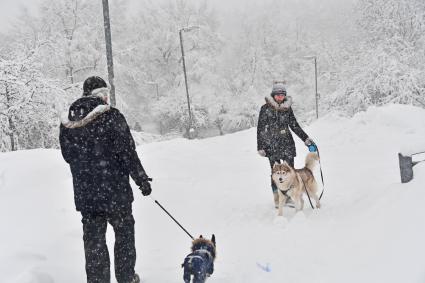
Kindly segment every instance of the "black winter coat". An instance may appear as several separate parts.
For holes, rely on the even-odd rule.
[[[131,209],[131,204],[133,200],[133,195],[129,180],[129,174],[139,187],[143,181],[148,178],[135,150],[135,144],[124,116],[116,109],[111,107],[98,97],[82,97],[71,105],[68,115],[68,121],[62,123],[60,127],[60,144],[63,157],[70,166],[73,179],[75,205],[78,211],[89,213],[96,212],[113,212]]]
[[[263,150],[266,152],[266,156],[271,158],[278,159],[292,158],[296,156],[296,150],[293,138],[289,128],[304,142],[309,137],[302,129],[298,123],[291,108],[292,102],[291,97],[287,97],[283,104],[279,104],[271,97],[266,97],[266,104],[262,106],[260,111],[257,129],[257,150]]]

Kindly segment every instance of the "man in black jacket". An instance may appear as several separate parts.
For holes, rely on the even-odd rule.
[[[271,95],[265,97],[266,103],[261,108],[257,128],[257,149],[259,154],[264,157],[268,157],[272,169],[275,162],[280,163],[280,160],[286,161],[289,165],[294,166],[294,158],[296,155],[296,150],[294,141],[290,129],[307,145],[314,143],[303,130],[298,123],[291,108],[292,102],[292,98],[286,95],[286,88],[284,83],[279,82],[273,84]],[[276,208],[278,204],[278,197],[277,188],[272,179],[271,184],[274,198]]]
[[[86,263],[87,283],[105,283],[110,282],[110,262],[105,235],[108,221],[112,226],[115,233],[115,243],[114,252],[116,280],[120,283],[141,282],[134,269],[136,258],[134,227],[134,219],[132,213],[133,194],[129,181],[129,175],[140,188],[143,195],[149,195],[151,191],[150,180],[141,164],[135,149],[135,144],[124,116],[115,108],[108,105],[109,90],[105,81],[99,77],[89,77],[83,84],[83,96],[75,101],[69,109],[68,119],[60,124],[60,144],[63,157],[70,166],[73,179],[75,207],[82,214],[83,234]]]

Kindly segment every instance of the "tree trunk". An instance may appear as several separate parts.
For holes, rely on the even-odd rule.
[[[15,129],[13,121],[11,117],[8,117],[9,127],[9,131],[10,129],[9,135],[11,146],[11,151],[16,151],[17,149],[15,143],[14,133]]]

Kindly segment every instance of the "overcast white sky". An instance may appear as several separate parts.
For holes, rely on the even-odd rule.
[[[10,28],[10,24],[19,14],[21,9],[25,8],[30,10],[31,12],[35,12],[38,5],[42,0],[0,0],[0,32],[3,32]],[[207,0],[209,3],[217,8],[227,15],[236,9],[243,10],[248,5],[254,3],[259,4],[269,0]],[[299,0],[298,2],[308,6],[316,6],[327,7],[327,9],[334,9],[338,10],[342,7],[355,1],[356,0],[328,0],[324,1],[306,0]],[[138,0],[129,0],[130,3],[137,6]],[[334,13],[332,18],[337,17]],[[91,0],[94,1],[102,1],[100,0]]]
[[[0,0],[0,31],[4,31],[8,29],[10,27],[10,23],[19,13],[20,9],[25,8],[26,8],[32,11],[36,9],[35,8],[40,0]]]
[[[20,9],[26,8],[33,12],[35,11],[38,4],[41,0],[0,0],[0,32],[5,31],[10,27],[10,23],[14,20],[13,19],[19,15]],[[243,3],[247,0],[209,0],[210,3],[218,7],[226,6],[228,7],[232,6],[234,7],[240,4],[237,3]],[[128,0],[133,3],[136,4],[138,0]],[[253,0],[256,1],[263,1],[261,0]],[[50,1],[56,1],[52,0]],[[102,1],[98,0],[96,1]]]

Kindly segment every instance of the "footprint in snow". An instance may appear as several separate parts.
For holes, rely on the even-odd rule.
[[[281,227],[282,228],[286,228],[286,227],[289,222],[285,217],[281,216],[276,216],[273,221],[273,223],[277,226]]]

